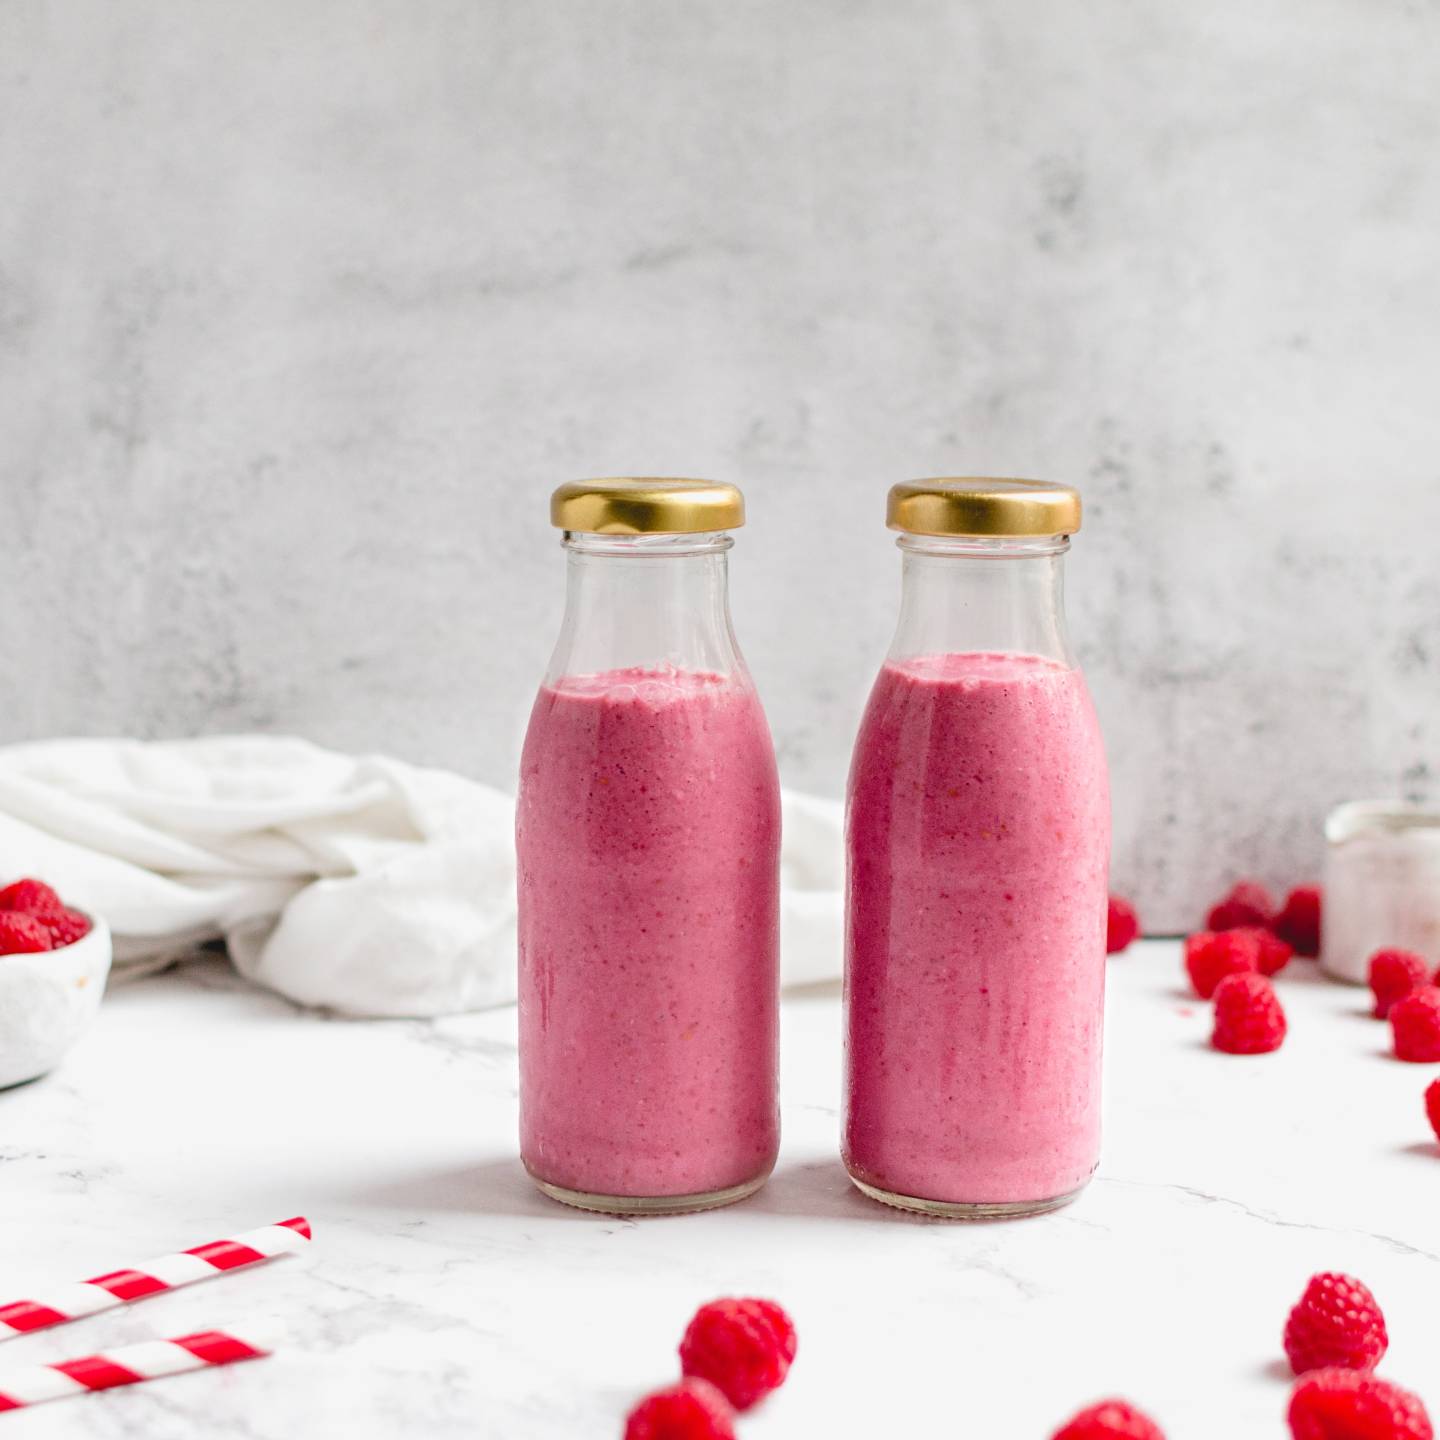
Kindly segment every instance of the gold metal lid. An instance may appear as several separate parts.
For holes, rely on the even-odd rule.
[[[566,530],[597,534],[698,533],[738,528],[744,524],[744,502],[740,489],[728,483],[694,479],[659,477],[613,477],[562,484],[551,497],[551,524]]]
[[[1075,533],[1081,524],[1081,498],[1074,487],[1051,482],[1018,479],[975,477],[945,477],[895,484],[888,494],[887,527],[907,533],[940,536],[1049,536]]]

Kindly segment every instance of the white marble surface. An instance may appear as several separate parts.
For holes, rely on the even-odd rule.
[[[94,1032],[58,1075],[0,1096],[0,1298],[304,1211],[316,1228],[311,1253],[0,1347],[0,1368],[261,1314],[284,1316],[286,1345],[273,1359],[3,1417],[7,1437],[290,1440],[295,1436],[618,1437],[627,1404],[672,1373],[674,1344],[694,1305],[719,1293],[771,1293],[794,1312],[801,1348],[789,1385],[743,1424],[744,1436],[959,1434],[1042,1439],[1077,1405],[1106,1392],[1126,1393],[1166,1423],[1170,1437],[1279,1437],[1287,1391],[1278,1337],[1286,1311],[1312,1270],[1340,1267],[1361,1275],[1381,1296],[1395,1338],[1383,1371],[1440,1399],[1433,1356],[1440,1315],[1440,1148],[1429,1137],[1419,1097],[1436,1070],[1386,1058],[1386,1027],[1364,1017],[1364,993],[1302,977],[1284,980],[1293,1034],[1277,1056],[1226,1058],[1207,1049],[1207,1008],[1183,995],[1175,945],[1151,942],[1112,962],[1106,1155],[1095,1185],[1067,1212],[1026,1222],[965,1227],[907,1219],[861,1199],[836,1161],[839,1007],[832,989],[786,1000],[783,1150],[773,1181],[752,1203],[707,1216],[637,1223],[584,1216],[532,1192],[515,1159],[514,1012],[504,1011],[434,1024],[335,1022],[246,989],[216,960],[114,992]]]

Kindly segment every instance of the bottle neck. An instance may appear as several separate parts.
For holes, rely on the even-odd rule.
[[[563,542],[567,552],[567,600],[561,631],[547,673],[547,680],[637,668],[647,670],[671,668],[744,675],[744,667],[736,646],[729,612],[727,552],[734,543],[727,532],[677,535],[604,535],[566,531]]]
[[[931,537],[906,534],[897,542],[904,553],[901,613],[889,654],[892,661],[932,654],[1007,652],[1039,655],[1072,666],[1063,610],[1063,558],[1070,545],[1067,536],[1025,537]]]

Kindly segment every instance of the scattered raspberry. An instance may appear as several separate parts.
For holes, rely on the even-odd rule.
[[[92,927],[90,919],[82,912],[63,906],[58,912],[41,914],[34,917],[46,928],[51,937],[53,948],[57,949],[73,943],[88,933]]]
[[[1425,985],[1429,977],[1428,966],[1423,958],[1413,952],[1396,948],[1389,948],[1376,951],[1369,961],[1369,983],[1375,998],[1374,1016],[1386,1019],[1394,1003],[1412,991]]]
[[[1276,913],[1274,903],[1268,891],[1256,881],[1241,880],[1231,890],[1209,913],[1206,920],[1206,929],[1213,931],[1225,931],[1245,927],[1269,928]]]
[[[44,882],[31,878],[24,878],[0,889],[0,910],[14,911],[32,915],[49,914],[63,909],[63,903],[55,890]]]
[[[80,938],[91,930],[91,922],[85,915],[66,906],[52,886],[33,878],[23,878],[0,889],[0,917],[25,918],[36,920],[49,935],[49,943],[42,945],[29,943],[35,937],[27,930],[22,932],[26,943],[10,943],[0,937],[0,953],[11,953],[59,948]]]
[[[1256,973],[1239,973],[1224,977],[1215,990],[1215,1020],[1212,1042],[1216,1049],[1233,1054],[1255,1054],[1271,1052],[1279,1048],[1285,1038],[1287,1027],[1285,1015],[1270,980]]]
[[[623,1440],[734,1440],[733,1413],[724,1395],[704,1379],[685,1379],[675,1385],[653,1393],[642,1400],[627,1417]]]
[[[1253,930],[1217,932],[1204,931],[1187,937],[1184,947],[1184,964],[1196,993],[1206,999],[1212,998],[1220,981],[1229,975],[1257,971],[1259,962],[1258,949],[1255,943]]]
[[[1318,957],[1320,950],[1322,905],[1323,901],[1321,888],[1313,885],[1297,887],[1290,892],[1281,909],[1272,922],[1271,927],[1275,934],[1291,945],[1297,954],[1309,958]]]
[[[1392,1025],[1395,1055],[1401,1060],[1423,1063],[1440,1062],[1440,987],[1428,985],[1413,991],[1392,1005],[1389,1017]]]
[[[54,948],[51,936],[44,924],[36,917],[7,911],[0,913],[0,955],[49,951]]]
[[[1165,1440],[1163,1433],[1151,1419],[1128,1402],[1116,1399],[1108,1399],[1086,1408],[1077,1414],[1053,1436],[1051,1440]]]
[[[1419,1397],[1368,1372],[1346,1369],[1326,1369],[1308,1373],[1296,1386],[1292,1394],[1288,1417],[1293,1440],[1434,1440],[1434,1429]]]
[[[1121,897],[1111,894],[1108,903],[1107,930],[1107,954],[1122,953],[1139,936],[1140,928],[1137,912],[1131,903]]]
[[[1438,1140],[1440,1140],[1440,1079],[1436,1079],[1428,1088],[1425,1095],[1426,1113]]]
[[[703,1378],[717,1387],[737,1410],[746,1410],[783,1383],[796,1353],[797,1340],[793,1325],[783,1309],[773,1301],[752,1298],[726,1299],[703,1304],[690,1322],[679,1347],[683,1375]]]
[[[1342,1273],[1323,1273],[1312,1276],[1299,1302],[1291,1310],[1284,1331],[1284,1347],[1295,1374],[1333,1367],[1360,1370],[1373,1369],[1383,1356],[1389,1343],[1383,1314],[1371,1291],[1361,1281]]]
[[[1230,935],[1241,935],[1250,937],[1256,948],[1257,968],[1262,975],[1273,976],[1286,967],[1295,954],[1294,948],[1287,942],[1268,930],[1247,927],[1222,933]]]

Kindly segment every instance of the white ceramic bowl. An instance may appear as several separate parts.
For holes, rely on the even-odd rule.
[[[92,917],[92,930],[66,947],[46,952],[0,955],[0,1087],[15,1085],[49,1073],[90,1026],[101,1003],[112,960],[111,934],[104,922]]]

